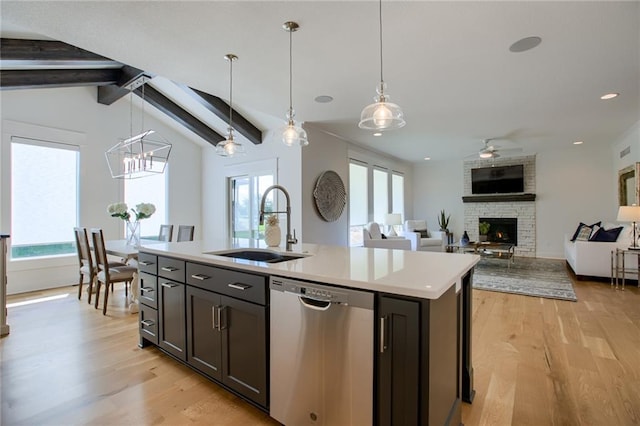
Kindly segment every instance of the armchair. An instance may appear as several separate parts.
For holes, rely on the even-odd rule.
[[[431,230],[428,229],[425,220],[406,220],[404,224],[403,236],[411,242],[411,250],[418,251],[432,251],[439,252],[444,251],[447,243],[447,237],[446,232]]]
[[[402,237],[391,237],[384,239],[383,238],[378,224],[374,222],[369,222],[363,229],[363,241],[364,247],[375,248],[400,249],[403,250],[411,250],[411,243],[409,240]]]

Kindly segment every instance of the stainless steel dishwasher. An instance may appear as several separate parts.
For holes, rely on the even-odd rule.
[[[320,285],[301,281],[271,277],[270,288],[270,416],[287,426],[312,425],[371,425],[373,421],[373,360],[374,298],[372,293]]]

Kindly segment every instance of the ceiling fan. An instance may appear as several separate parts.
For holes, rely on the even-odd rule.
[[[487,138],[482,140],[484,146],[479,150],[477,155],[482,159],[493,159],[501,157],[500,153],[506,154],[510,154],[522,152],[522,148],[503,149],[498,145],[491,143],[492,141],[506,138]],[[470,158],[475,156],[473,154]]]

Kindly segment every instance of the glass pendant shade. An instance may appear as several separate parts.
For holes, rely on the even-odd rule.
[[[282,136],[282,141],[285,145],[290,146],[306,146],[309,144],[306,131],[300,126],[297,126],[293,118],[293,112],[289,112],[287,116],[289,120],[287,125],[279,130],[279,132]]]
[[[216,146],[216,154],[225,157],[231,157],[243,155],[245,154],[245,150],[243,145],[234,141],[233,134],[233,129],[230,127],[227,139],[224,141],[219,142]]]
[[[359,127],[367,130],[382,131],[398,129],[402,127],[406,124],[402,110],[398,105],[388,101],[388,96],[384,95],[385,84],[381,82],[377,88],[378,96],[374,97],[375,103],[369,105],[364,108],[361,114],[361,118],[359,123]]]

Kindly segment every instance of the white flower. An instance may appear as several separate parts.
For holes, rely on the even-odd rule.
[[[142,219],[149,218],[154,212],[155,214],[156,209],[154,205],[150,203],[141,203],[136,205],[136,210],[133,211],[136,213],[136,220],[140,220]]]
[[[125,220],[129,220],[130,216],[128,211],[128,207],[126,203],[114,203],[109,205],[108,206],[108,213],[113,217],[118,217]]]

